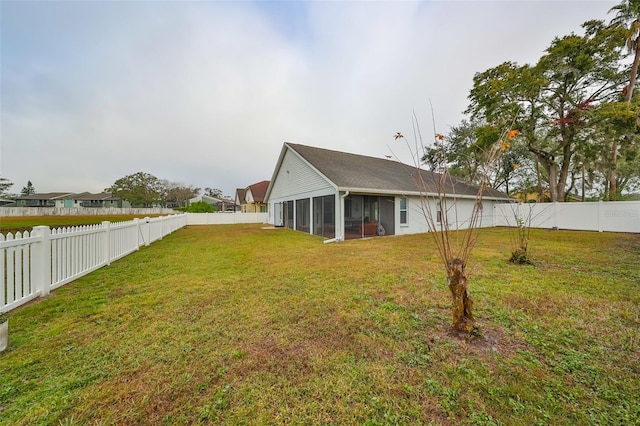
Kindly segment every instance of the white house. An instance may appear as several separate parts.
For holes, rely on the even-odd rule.
[[[283,226],[331,239],[340,240],[378,235],[398,235],[429,232],[420,196],[426,194],[434,219],[440,221],[445,213],[451,227],[463,228],[467,226],[478,192],[478,187],[450,179],[446,182],[447,206],[448,211],[442,212],[436,200],[429,197],[436,194],[441,175],[392,160],[364,156],[290,143],[284,143],[265,197],[268,204],[269,222],[276,226]],[[493,226],[493,204],[514,201],[507,194],[491,189],[486,189],[483,196],[481,226]],[[423,182],[426,186],[420,191],[419,182]]]

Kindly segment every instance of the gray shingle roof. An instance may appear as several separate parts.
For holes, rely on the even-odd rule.
[[[51,193],[40,193],[25,195],[18,197],[19,200],[48,200],[63,199],[68,196],[74,193],[62,192],[53,192]]]
[[[442,175],[396,161],[336,151],[290,143],[285,144],[296,152],[340,189],[353,191],[374,192],[378,191],[393,192],[404,194],[427,193],[436,193]],[[446,194],[476,197],[478,186],[467,184],[448,177],[444,183]],[[484,193],[484,197],[512,200],[507,194],[493,189],[487,188]],[[425,185],[421,191],[421,180]]]
[[[101,193],[83,193],[75,194],[69,197],[70,198],[76,200],[104,201],[109,201],[120,200],[120,197],[114,196],[110,193]]]
[[[80,193],[58,192],[51,193],[39,193],[18,197],[18,200],[57,200],[61,199],[86,200],[120,200],[120,197],[114,196],[110,193],[100,193],[94,194],[86,192]]]

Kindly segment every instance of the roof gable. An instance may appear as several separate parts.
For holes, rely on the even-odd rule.
[[[243,188],[237,188],[236,191],[236,196],[235,200],[236,204],[241,204],[245,202],[246,192],[247,191]]]
[[[269,185],[268,179],[263,181],[259,182],[249,186],[247,192],[251,191],[250,192],[253,198],[253,202],[260,203],[264,202],[266,192]]]

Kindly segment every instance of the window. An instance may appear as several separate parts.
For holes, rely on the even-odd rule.
[[[266,211],[266,205],[260,205],[260,211],[261,213],[265,213]]]
[[[405,197],[401,197],[403,198],[400,198],[400,225],[404,225],[408,224],[407,205],[407,200]]]
[[[437,223],[441,223],[442,221],[442,216],[441,203],[439,202],[437,202]]]

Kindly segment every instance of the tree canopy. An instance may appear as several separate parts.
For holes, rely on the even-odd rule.
[[[156,177],[148,173],[142,172],[138,172],[119,179],[115,181],[113,185],[103,190],[130,202],[133,206],[150,207],[161,205],[164,193],[164,187],[161,181]]]
[[[223,191],[217,188],[206,187],[205,190],[205,195],[216,198],[220,198],[223,197]]]
[[[22,188],[21,193],[22,196],[25,196],[30,195],[36,193],[36,190],[31,181],[29,179],[26,186]]]
[[[200,193],[201,189],[195,186],[163,179],[159,179],[155,176],[145,172],[137,172],[121,178],[115,181],[114,184],[104,190],[125,200],[130,202],[132,206],[151,207],[158,206],[181,209],[187,207],[190,199],[197,197]],[[206,194],[221,197],[223,192],[218,189],[206,188]],[[201,206],[202,212],[207,212],[206,207]]]
[[[187,185],[180,183],[163,180],[162,184],[164,188],[163,195],[164,204],[168,207],[186,207],[189,200],[199,195],[200,189],[191,185]]]
[[[470,104],[466,112],[470,114],[471,120],[453,128],[448,138],[449,146],[446,154],[455,174],[473,181],[476,166],[482,159],[484,146],[508,123],[514,120],[519,136],[512,141],[509,152],[504,155],[493,176],[492,185],[510,191],[531,188],[535,179],[538,188],[546,187],[551,201],[564,201],[580,180],[583,191],[588,180],[592,189],[599,182],[602,193],[612,170],[618,170],[616,192],[632,189],[640,174],[637,157],[638,146],[637,133],[638,101],[633,97],[630,102],[624,103],[629,72],[624,62],[626,52],[620,42],[626,34],[625,29],[618,25],[607,25],[602,21],[594,20],[583,23],[583,35],[572,33],[562,37],[556,37],[536,64],[520,65],[514,62],[506,62],[475,75],[469,97]],[[426,160],[429,165],[429,151]]]
[[[8,193],[9,187],[10,189],[13,185],[13,181],[12,183],[9,179],[2,177],[0,177],[0,197],[7,197],[11,195]]]

